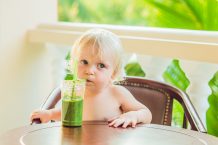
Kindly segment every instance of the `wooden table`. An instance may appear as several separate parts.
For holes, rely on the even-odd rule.
[[[107,122],[84,122],[82,127],[69,128],[67,127],[62,127],[60,121],[55,123],[32,125],[19,128],[12,130],[0,136],[0,145],[55,145],[218,145],[218,138],[205,134],[194,131],[182,129],[159,125],[150,124],[148,125],[139,125],[135,128],[130,127],[126,129],[108,127]]]

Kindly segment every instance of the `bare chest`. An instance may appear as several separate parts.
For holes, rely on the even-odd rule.
[[[84,99],[83,116],[83,120],[105,120],[105,121],[121,114],[123,112],[120,109],[120,103],[115,98],[108,96],[104,96],[104,97]]]

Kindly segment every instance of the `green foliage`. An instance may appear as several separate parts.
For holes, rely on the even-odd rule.
[[[80,22],[99,23],[105,24],[136,25],[146,25],[145,16],[147,13],[147,9],[145,9],[143,0],[136,1],[132,0],[112,0],[108,1],[96,0],[88,1],[90,0],[59,0],[58,10],[59,20],[60,21]]]
[[[145,77],[145,73],[138,62],[137,57],[134,53],[129,60],[129,61],[124,68],[125,70],[126,75],[129,76],[136,76]]]
[[[208,98],[209,105],[210,105],[206,113],[206,119],[207,129],[208,133],[214,135],[218,137],[218,108],[217,110],[218,106],[218,70],[214,75],[212,79],[209,81],[209,85],[212,91],[211,95]]]
[[[163,74],[163,77],[165,81],[175,86],[184,91],[186,91],[187,87],[189,86],[190,82],[186,76],[184,72],[180,66],[179,64],[179,60],[174,59],[171,63],[167,68]],[[178,101],[176,100],[174,100],[173,103],[173,107],[172,124],[176,126],[182,127],[183,120],[184,116],[184,111],[182,107]]]
[[[180,66],[179,64],[179,60],[176,59],[175,58],[167,68],[163,74],[163,77],[165,81],[170,83],[174,85],[184,91],[186,91],[187,87],[189,86],[190,82],[186,76],[184,72]]]
[[[62,21],[80,22],[99,23],[113,24],[130,25],[155,26],[153,27],[183,28],[186,29],[207,30],[218,30],[218,0],[136,0],[138,1],[130,0],[112,0],[108,1],[96,0],[88,1],[90,0],[59,0],[58,10],[59,20]]]
[[[184,116],[183,117],[184,112],[183,108],[180,103],[176,100],[173,100],[173,106],[172,121],[172,126],[180,127],[181,128],[183,124]]]
[[[218,1],[216,0],[170,0],[172,1],[166,0],[144,0],[145,2],[146,3],[150,5],[150,11],[151,15],[148,15],[147,19],[148,25],[152,26],[165,27],[174,28],[178,28],[206,30],[218,30]]]
[[[126,75],[131,76],[136,76],[145,77],[145,74],[140,65],[138,62],[130,62],[132,63],[128,63],[125,67],[125,69]]]

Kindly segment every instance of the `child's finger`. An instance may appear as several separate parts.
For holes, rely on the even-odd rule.
[[[124,123],[124,120],[122,119],[117,119],[113,126],[116,128],[117,127]]]
[[[119,117],[120,116],[116,116],[107,120],[109,121],[107,122],[111,122]]]
[[[114,120],[108,124],[110,125],[108,126],[113,126],[115,124],[116,120]]]
[[[124,128],[125,128],[129,125],[131,121],[129,120],[125,120],[122,126]]]
[[[136,126],[137,122],[138,121],[134,120],[132,122],[132,127],[134,128]]]
[[[31,115],[31,119],[30,117],[31,121],[36,118],[37,118],[37,115]]]

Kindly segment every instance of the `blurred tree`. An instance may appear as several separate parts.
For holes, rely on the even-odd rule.
[[[146,11],[148,11],[144,8],[144,4],[143,0],[133,1],[135,0],[109,0],[111,1],[94,0],[90,1],[86,0],[59,0],[58,10],[59,16],[59,21],[78,22],[100,23],[108,24],[133,25],[142,25],[142,26],[146,25],[145,17],[146,15]]]
[[[216,0],[143,0],[146,4],[150,5],[150,9],[149,10],[150,12],[147,18],[148,25],[153,26],[161,27],[176,28],[195,29],[202,30],[218,30],[218,1]]]
[[[189,29],[204,30],[218,30],[218,0],[136,0],[138,1],[130,0],[109,0],[111,1],[94,0],[90,1],[86,0],[59,0],[58,10],[59,16],[59,21],[83,22],[96,23],[115,24],[128,25],[133,25],[152,26],[156,27],[179,28]]]

